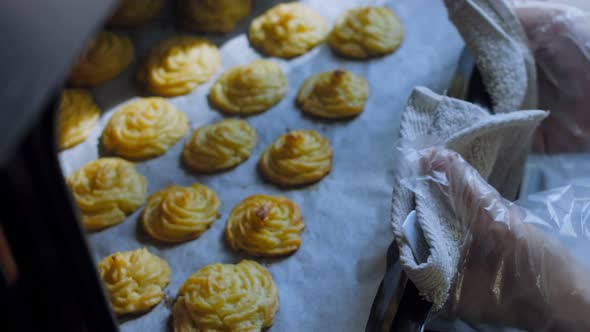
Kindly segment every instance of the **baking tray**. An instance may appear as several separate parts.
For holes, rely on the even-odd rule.
[[[389,217],[394,165],[394,149],[398,135],[400,117],[408,97],[415,86],[421,85],[441,93],[447,89],[452,78],[463,43],[448,18],[443,4],[426,0],[384,1],[311,0],[305,2],[317,10],[331,22],[342,11],[360,5],[386,5],[394,9],[404,24],[404,40],[400,49],[391,55],[366,61],[352,61],[335,56],[325,44],[300,57],[290,60],[275,59],[287,74],[289,85],[287,96],[269,111],[245,119],[258,131],[259,141],[249,160],[230,171],[209,175],[194,174],[184,169],[179,161],[184,139],[160,157],[136,163],[138,171],[148,179],[148,195],[170,184],[186,185],[199,182],[215,190],[221,199],[220,218],[199,239],[176,245],[167,245],[156,242],[146,236],[138,225],[141,208],[119,225],[87,235],[96,261],[114,252],[144,247],[168,261],[172,270],[171,281],[165,291],[166,300],[144,315],[122,318],[119,323],[122,331],[163,331],[169,329],[170,307],[180,286],[189,275],[206,265],[219,262],[235,263],[249,256],[234,253],[224,244],[223,235],[226,219],[233,206],[249,195],[260,193],[287,196],[300,206],[306,223],[301,248],[293,255],[280,259],[257,260],[268,268],[279,288],[280,306],[271,331],[359,331],[364,329],[376,291],[385,272],[387,249],[392,239]],[[289,129],[314,129],[329,139],[334,149],[333,170],[327,177],[317,184],[292,190],[284,190],[264,181],[256,171],[256,164],[262,150]],[[92,91],[99,105],[104,111],[97,126],[85,142],[60,154],[62,169],[66,175],[99,156],[98,141],[103,128],[114,111],[125,102],[146,94],[136,83],[134,78],[140,60],[160,39],[177,34],[190,33],[174,25],[171,13],[167,12],[152,23],[138,29],[119,31],[133,38],[136,49],[137,59],[122,75]],[[341,67],[363,76],[369,81],[370,95],[363,113],[352,120],[331,122],[305,117],[294,105],[295,95],[303,80],[313,74]],[[252,15],[240,24],[234,32],[224,36],[208,35],[219,47],[222,57],[222,67],[217,74],[235,65],[248,63],[263,56],[250,47],[245,33],[251,19],[280,1],[256,1]],[[207,103],[207,95],[214,78],[188,95],[167,99],[188,115],[192,129],[225,118]]]

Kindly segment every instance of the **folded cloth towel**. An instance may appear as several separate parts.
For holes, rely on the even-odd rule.
[[[502,0],[445,0],[450,18],[464,39],[468,48],[473,55],[493,104],[489,111],[470,103],[447,97],[440,96],[424,88],[417,88],[410,97],[407,108],[402,116],[400,145],[402,149],[416,148],[415,144],[427,137],[439,144],[457,151],[480,172],[483,177],[507,199],[515,199],[518,190],[533,131],[548,114],[542,111],[521,111],[517,110],[535,108],[537,103],[536,73],[534,59],[528,48],[525,33],[517,18],[509,7]],[[392,222],[394,233],[400,252],[400,260],[408,276],[426,299],[433,303],[435,309],[441,308],[446,301],[456,272],[462,240],[461,230],[455,229],[452,212],[445,206],[435,190],[428,188],[413,191],[402,183],[403,177],[417,165],[404,164],[403,160],[399,160],[400,164],[395,177],[392,207]],[[414,208],[424,237],[417,251],[412,253],[402,227],[403,220]]]
[[[483,81],[492,100],[494,113],[512,112],[521,109],[533,109],[537,107],[537,77],[534,58],[528,46],[526,34],[513,11],[501,0],[445,0],[450,19],[457,28],[465,41],[467,47],[474,56],[478,67],[482,75]]]
[[[478,106],[467,102],[439,95],[425,88],[416,88],[410,98],[406,109],[402,116],[400,145],[402,151],[419,147],[417,142],[427,137],[441,145],[459,152],[492,185],[505,197],[509,199],[515,198],[522,174],[523,167],[530,145],[532,134],[539,123],[547,116],[547,112],[535,110],[493,114]],[[445,205],[435,189],[423,188],[417,194],[402,183],[412,165],[404,163],[403,158],[395,178],[392,206],[392,223],[396,242],[400,252],[400,260],[408,276],[414,283],[423,297],[432,302],[435,309],[441,308],[446,301],[455,275],[460,255],[460,247],[463,237],[461,230],[455,228],[454,215]],[[404,234],[402,224],[407,215],[415,208],[417,215],[417,221],[425,236],[416,253],[412,251]]]

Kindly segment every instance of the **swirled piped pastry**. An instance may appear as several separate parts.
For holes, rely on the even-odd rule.
[[[328,34],[328,26],[325,20],[318,12],[302,3],[296,2],[275,5],[260,16],[254,19],[251,24],[249,30],[249,38],[252,45],[259,50],[267,55],[285,58],[289,58],[304,54],[311,49],[324,41]]]
[[[68,176],[66,181],[73,195],[76,204],[80,210],[83,224],[88,231],[99,230],[123,222],[126,216],[140,207],[145,200],[147,187],[145,178],[137,172],[133,163],[119,158],[100,158],[85,165]]]
[[[145,23],[160,12],[164,4],[164,0],[120,0],[118,7],[107,23],[109,26],[128,27],[139,25]]]
[[[198,183],[195,183],[189,187],[184,187],[173,185],[165,188],[149,196],[145,207],[142,214],[142,221],[143,227],[147,234],[156,239],[161,241],[172,242],[179,242],[194,239],[200,236],[217,219],[220,202],[215,192],[211,189]]]
[[[148,252],[146,248],[123,252],[118,252],[102,259],[98,265],[98,269],[99,275],[102,281],[114,312],[118,315],[137,313],[141,313],[147,311],[159,303],[164,297],[163,289],[167,286],[170,280],[171,271],[167,262],[163,259]]]
[[[216,82],[212,85],[209,97],[213,106],[225,113],[242,115],[262,112],[268,109],[277,103],[286,95],[288,87],[287,78],[277,63],[267,60],[257,60],[247,65],[233,67],[220,75]]]
[[[78,87],[89,87],[96,86],[112,79],[125,70],[132,61],[134,56],[134,48],[132,42],[128,37],[107,31],[101,31],[93,38],[72,69],[68,81],[70,85]]]
[[[204,126],[196,129],[186,144],[183,151],[183,160],[185,165],[190,169],[197,172],[211,172],[223,170],[233,167],[243,162],[249,157],[257,142],[256,130],[245,121],[236,119],[226,119],[213,124]]]
[[[160,42],[148,55],[137,75],[138,79],[150,93],[161,96],[174,96],[186,94],[211,78],[221,65],[221,57],[217,47],[206,39],[188,36],[174,36]]]
[[[215,32],[226,33],[232,31],[238,22],[244,18],[250,13],[252,5],[252,0],[179,0],[179,12],[184,18],[185,25],[194,30],[201,32]]]
[[[308,184],[318,181],[328,174],[331,169],[332,149],[328,140],[317,132],[312,130],[295,130],[282,135],[272,144],[265,149],[260,158],[259,163],[259,167],[263,176],[270,181],[276,184],[284,186],[290,186]]]
[[[259,332],[263,329],[271,326],[278,307],[278,291],[270,273],[263,267],[254,261],[244,260],[237,264],[213,264],[200,269],[188,278],[179,290],[178,297],[172,309],[174,332],[234,331],[244,331]]]
[[[163,98],[149,97],[134,100],[124,105],[113,114],[103,132],[102,137],[102,143],[104,148],[111,153],[129,159],[143,159],[158,156],[165,152],[186,134],[189,128],[186,115]]]
[[[66,149],[74,146],[86,140],[90,133],[97,123],[101,111],[95,103],[93,98],[89,91],[82,89],[65,89],[61,95],[58,114],[58,145],[61,150]]]
[[[262,195],[254,195],[247,198],[235,206],[228,218],[225,233],[226,240],[231,248],[237,251],[241,250],[251,255],[258,256],[280,256],[292,253],[298,249],[301,243],[300,235],[305,225],[298,206],[286,197]]]
[[[356,115],[363,110],[369,92],[366,80],[362,77],[345,70],[337,69],[337,70],[319,73],[308,78],[303,82],[296,99],[298,105],[303,112],[316,116],[329,119],[346,118]]]
[[[337,19],[331,32],[328,38],[328,44],[335,52],[347,57],[358,58],[365,58],[387,54],[396,50],[401,44],[403,37],[403,28],[399,19],[392,10],[386,7],[360,7],[349,10],[343,14]]]

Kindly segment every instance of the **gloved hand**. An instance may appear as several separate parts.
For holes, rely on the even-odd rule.
[[[530,47],[537,63],[539,91],[539,109],[551,110],[551,115],[541,125],[535,138],[534,149],[539,152],[575,152],[590,151],[590,0],[512,0],[511,3],[527,34]]]
[[[557,239],[549,235],[535,225],[545,223],[531,213],[502,198],[458,153],[441,148],[435,148],[420,151],[420,162],[423,179],[439,190],[453,212],[465,236],[457,275],[448,300],[443,310],[449,316],[476,323],[484,323],[515,327],[536,331],[590,331],[590,275]]]

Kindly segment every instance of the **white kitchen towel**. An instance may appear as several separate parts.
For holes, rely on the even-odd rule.
[[[458,30],[475,60],[493,104],[493,112],[498,113],[511,112],[522,109],[535,109],[537,105],[537,86],[536,69],[533,55],[529,49],[526,35],[514,12],[506,4],[504,0],[445,0],[449,17]]]
[[[547,116],[547,112],[534,110],[495,114],[491,114],[486,110],[476,105],[449,97],[441,96],[425,88],[416,88],[410,97],[407,107],[402,116],[400,150],[405,151],[421,147],[416,145],[425,139],[458,152],[492,185],[505,197],[509,199],[515,198],[519,186],[523,168],[529,149],[532,134],[539,123]],[[455,229],[454,216],[434,188],[422,188],[418,194],[402,182],[410,174],[416,174],[415,165],[408,164],[400,157],[400,164],[395,179],[392,204],[392,222],[395,238],[400,251],[400,259],[405,271],[423,296],[438,309],[446,302],[457,268],[463,236],[460,229]],[[417,214],[417,221],[424,235],[424,240],[416,252],[412,251],[404,234],[402,224],[408,214],[415,209]]]
[[[528,47],[525,33],[513,11],[502,0],[445,0],[449,16],[457,28],[474,58],[492,102],[492,110],[486,110],[470,103],[438,95],[424,88],[417,88],[410,97],[407,108],[402,116],[400,148],[406,151],[425,139],[458,151],[493,186],[507,199],[514,199],[517,194],[526,158],[529,152],[531,135],[537,126],[548,114],[542,111],[518,111],[524,109],[534,109],[537,104],[537,85],[534,59]],[[394,184],[392,208],[392,222],[394,233],[400,252],[400,260],[406,272],[424,297],[438,309],[446,302],[457,268],[463,236],[460,230],[454,228],[453,215],[436,191],[428,187],[415,191],[402,184],[403,177],[415,173],[414,165],[405,164],[401,157]],[[415,209],[424,237],[416,253],[409,247],[401,226],[407,215]]]

